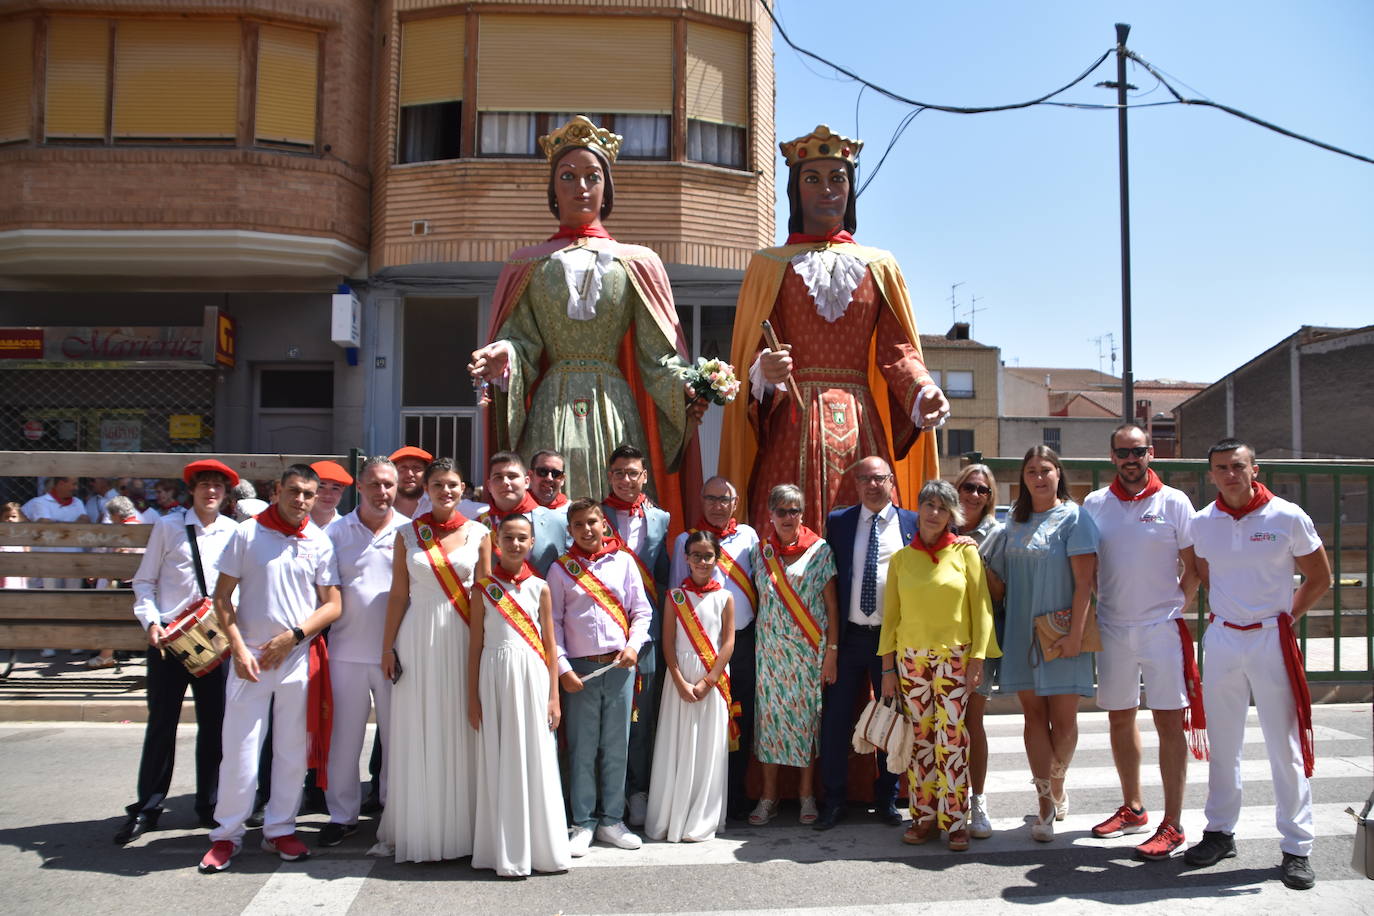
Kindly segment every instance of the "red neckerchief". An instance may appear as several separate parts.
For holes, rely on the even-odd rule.
[[[520,569],[514,574],[507,571],[502,564],[498,563],[492,566],[492,577],[515,585],[535,575],[527,560],[522,562]]]
[[[690,576],[689,576],[682,581],[680,588],[684,590],[695,594],[699,596],[703,596],[711,592],[722,588],[722,584],[713,578],[709,580],[705,585],[697,586]]]
[[[141,519],[135,515],[131,515],[121,520],[120,524],[141,524]]]
[[[277,503],[272,503],[266,509],[255,516],[259,524],[289,537],[306,538],[304,531],[309,521],[308,515],[301,521],[298,527],[292,527],[287,524],[279,513]]]
[[[611,493],[605,497],[604,503],[618,511],[625,511],[632,517],[645,515],[644,506],[647,502],[647,496],[642,493],[632,502],[626,501]]]
[[[1239,509],[1234,509],[1225,502],[1221,494],[1218,494],[1215,504],[1219,510],[1229,515],[1238,521],[1248,514],[1260,508],[1273,498],[1274,494],[1261,482],[1253,481],[1254,488],[1252,497],[1246,505]]]
[[[533,512],[535,508],[540,505],[528,489],[518,504],[508,511],[502,511],[494,503],[491,496],[487,496],[487,502],[490,507],[488,519],[493,529],[499,526],[500,522],[510,515],[525,515]]]
[[[469,520],[463,514],[455,509],[447,520],[442,522],[435,520],[432,511],[425,513],[414,521],[423,525],[427,524],[442,534],[455,531]]]
[[[54,494],[52,494],[54,499],[60,506],[65,507],[70,505],[74,502],[75,498],[73,497],[62,498],[58,497]]]
[[[956,536],[949,530],[945,530],[934,545],[927,545],[922,539],[919,533],[915,536],[908,546],[916,550],[926,553],[934,564],[939,564],[938,553],[956,540]]]
[[[735,517],[731,517],[725,526],[719,528],[709,523],[705,517],[701,516],[697,521],[695,527],[698,530],[708,531],[716,535],[718,539],[723,540],[732,536],[737,532],[737,521]]]
[[[593,553],[588,553],[579,543],[574,542],[569,551],[574,557],[581,559],[589,564],[611,554],[618,552],[623,546],[618,538],[604,538],[600,549]]]
[[[1162,489],[1163,485],[1161,480],[1152,469],[1146,468],[1147,474],[1146,484],[1140,493],[1133,495],[1127,492],[1120,482],[1119,476],[1114,478],[1109,488],[1111,494],[1121,501],[1126,502],[1131,502],[1145,499]]]
[[[841,228],[837,229],[829,235],[813,235],[802,233],[790,233],[785,244],[844,243],[854,243],[855,241],[852,235]]]
[[[550,503],[539,503],[547,508],[556,510],[566,504],[570,501],[567,495],[560,491]]]
[[[820,538],[815,532],[801,524],[798,530],[798,539],[794,544],[785,546],[781,544],[775,530],[771,531],[768,538],[769,542],[780,556],[786,557],[799,555],[803,553]]]
[[[587,224],[580,226],[560,226],[558,232],[549,237],[548,241],[563,239],[598,238],[613,240],[609,232],[602,226],[598,224]]]

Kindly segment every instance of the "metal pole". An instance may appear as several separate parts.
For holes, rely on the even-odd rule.
[[[1126,43],[1130,28],[1129,24],[1117,23],[1115,27],[1117,39],[1117,81],[1120,206],[1122,335],[1122,421],[1130,421],[1134,415],[1132,340],[1129,204],[1128,147],[1127,120]]]

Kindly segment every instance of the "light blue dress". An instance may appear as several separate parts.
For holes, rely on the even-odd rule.
[[[1032,689],[1040,696],[1075,694],[1090,696],[1094,693],[1094,655],[1085,651],[1074,658],[1046,662],[1031,652],[1034,630],[1033,617],[1071,606],[1075,586],[1069,557],[1096,553],[1099,537],[1094,521],[1077,504],[1067,501],[1045,512],[1033,513],[1024,524],[1009,518],[986,563],[1006,583],[1006,618],[1002,660],[997,680],[1003,694]]]

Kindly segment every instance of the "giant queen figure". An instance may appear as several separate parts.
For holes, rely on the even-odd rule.
[[[489,344],[473,352],[469,370],[476,382],[491,382],[489,441],[491,450],[513,449],[529,460],[538,449],[553,448],[565,456],[566,492],[572,497],[604,498],[608,491],[607,456],[622,443],[636,445],[648,456],[650,494],[676,518],[683,518],[683,486],[695,500],[701,471],[694,424],[706,407],[684,392],[688,355],[666,272],[652,249],[616,242],[602,225],[615,201],[611,170],[623,139],[580,115],[538,141],[550,164],[548,203],[560,229],[544,243],[515,251],[499,276],[493,302]]]
[[[767,496],[774,485],[791,482],[803,488],[808,517],[824,519],[832,507],[860,502],[851,468],[868,455],[882,456],[893,466],[898,492],[913,500],[923,481],[939,474],[933,430],[948,414],[948,402],[923,363],[915,318],[901,270],[889,252],[856,244],[854,169],[863,142],[837,135],[821,124],[810,134],[779,145],[788,166],[789,234],[786,245],[757,251],[750,260],[739,297],[731,351],[744,383],[739,397],[726,408],[719,473],[731,480],[748,481],[747,517],[760,532],[767,531]],[[760,329],[767,318],[783,349],[768,347]]]

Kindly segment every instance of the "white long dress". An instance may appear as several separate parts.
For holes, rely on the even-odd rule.
[[[709,840],[724,827],[728,761],[728,711],[719,689],[713,689],[697,703],[684,703],[670,679],[665,676],[652,769],[645,832],[648,838],[673,842]],[[724,604],[730,592],[723,587],[700,596],[687,592],[701,626],[717,651],[720,645]],[[680,621],[676,621],[676,655],[680,672],[689,683],[695,683],[707,674]],[[677,616],[669,601],[665,613]]]
[[[418,541],[413,524],[399,528],[403,537],[410,585],[410,603],[397,634],[395,646],[403,671],[392,692],[390,729],[385,739],[389,750],[388,798],[373,854],[394,854],[396,862],[437,861],[471,855],[477,795],[476,767],[477,733],[468,725],[467,680],[469,627],[451,605]],[[482,539],[490,532],[481,522],[469,521],[461,529],[467,540],[448,557],[465,588],[472,584]]]
[[[550,684],[546,663],[502,615],[491,600],[483,594],[484,636],[479,683],[482,717],[477,760],[478,802],[472,861],[473,868],[491,868],[504,877],[529,875],[531,871],[556,872],[568,869],[570,862],[568,831],[554,735],[546,723]],[[533,576],[516,585],[500,583],[528,615],[539,632],[539,597],[548,589],[544,580]]]

